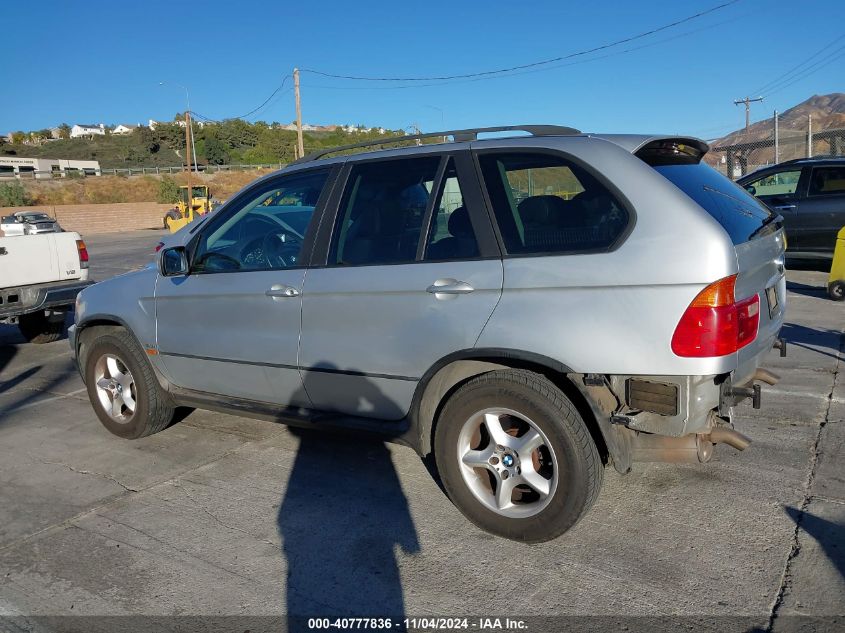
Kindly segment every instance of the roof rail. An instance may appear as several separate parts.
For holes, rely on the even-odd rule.
[[[581,134],[581,131],[571,127],[552,125],[516,125],[512,126],[501,126],[423,133],[398,137],[389,137],[385,139],[376,139],[359,143],[322,149],[311,153],[290,164],[299,164],[316,160],[327,155],[352,149],[391,144],[402,142],[438,137],[446,137],[451,136],[455,142],[461,142],[477,140],[478,134],[508,131],[521,131],[526,132],[533,136],[568,136]]]

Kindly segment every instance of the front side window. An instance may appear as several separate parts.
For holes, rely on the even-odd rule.
[[[813,196],[822,195],[840,195],[845,194],[845,167],[817,167],[812,170],[810,185],[809,195]]]
[[[365,265],[406,263],[415,261],[424,217],[440,161],[440,156],[400,159],[356,164],[351,170],[341,202],[329,263],[343,265]]]
[[[322,171],[286,176],[269,181],[238,203],[235,211],[205,228],[200,236],[193,258],[192,272],[216,272],[274,270],[297,267],[300,263],[305,235],[328,176],[328,171]]]
[[[773,173],[750,182],[745,185],[745,189],[751,194],[759,197],[774,196],[791,196],[795,194],[798,186],[801,174],[801,169]]]
[[[509,254],[558,254],[608,250],[628,226],[628,213],[619,201],[600,183],[582,168],[560,156],[535,153],[482,154],[479,158],[485,182],[505,246]]]

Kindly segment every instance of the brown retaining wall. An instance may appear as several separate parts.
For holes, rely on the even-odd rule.
[[[83,234],[93,234],[163,227],[163,217],[167,210],[174,206],[170,204],[148,203],[113,203],[111,204],[47,205],[20,207],[5,207],[0,210],[0,215],[9,215],[18,211],[43,211],[56,218],[63,229]]]

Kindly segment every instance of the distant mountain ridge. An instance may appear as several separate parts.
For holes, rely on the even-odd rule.
[[[845,128],[845,93],[833,93],[826,95],[815,95],[801,103],[779,114],[779,133],[782,137],[806,134],[808,123],[808,116],[812,116],[813,130],[818,131],[829,129]],[[773,122],[771,117],[752,124],[747,133],[744,128],[732,132],[710,143],[711,147],[715,147],[769,139],[773,137]]]

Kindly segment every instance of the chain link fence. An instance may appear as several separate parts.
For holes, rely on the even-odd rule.
[[[811,123],[807,120],[803,129],[793,126],[781,126],[776,118],[772,118],[769,131],[760,131],[760,124],[756,124],[757,132],[733,134],[718,143],[711,143],[711,148],[703,160],[733,180],[764,167],[791,160],[823,156],[845,156],[845,128],[839,129],[813,130]]]

